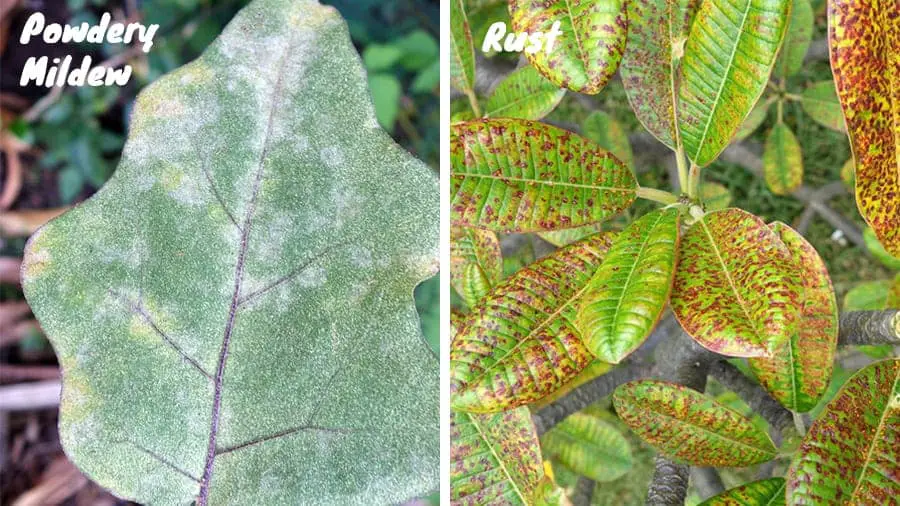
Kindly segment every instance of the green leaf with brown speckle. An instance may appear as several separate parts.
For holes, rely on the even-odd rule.
[[[499,240],[494,232],[479,229],[456,227],[451,227],[450,267],[451,275],[451,284],[464,300],[469,307],[473,306],[497,284],[503,278],[502,265],[502,259]]]
[[[777,123],[770,132],[766,140],[762,159],[764,176],[769,189],[776,195],[788,195],[802,184],[803,174],[803,160],[800,145],[790,128],[784,123]]]
[[[781,478],[770,478],[749,483],[730,489],[703,502],[698,506],[785,506],[785,480]]]

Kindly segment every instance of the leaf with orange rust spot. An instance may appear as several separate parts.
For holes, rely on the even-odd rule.
[[[677,97],[675,93],[678,76],[678,60],[673,59],[673,49],[682,47],[698,5],[698,1],[672,0],[645,0],[628,2],[628,41],[621,68],[622,80],[627,97],[637,117],[646,129],[669,148],[676,149],[675,108]]]
[[[890,359],[870,365],[849,379],[812,425],[796,453],[787,476],[787,501],[793,505],[855,504],[880,505],[895,504],[900,494],[900,370],[900,359]]]
[[[554,24],[558,22],[561,33],[555,40],[552,47],[547,48],[546,43],[536,52],[524,51],[525,58],[551,81],[561,87],[588,94],[596,94],[605,86],[617,69],[625,49],[627,27],[626,0],[509,0],[509,8],[513,30],[519,33],[537,33],[550,34]]]
[[[679,126],[686,155],[701,168],[713,161],[730,142],[758,100],[767,83],[786,29],[791,4],[791,0],[704,0],[691,27],[681,64],[682,78],[679,90]]]
[[[544,476],[544,471],[538,437],[528,408],[523,408],[487,415],[451,412],[450,427],[450,500],[453,505],[472,505],[499,504],[515,506],[526,506]]]
[[[776,400],[789,409],[799,412],[806,412],[814,408],[829,386],[837,341],[838,323],[837,302],[825,264],[811,245],[797,232],[783,223],[777,222],[770,226],[788,248],[801,283],[801,301],[800,318],[796,333],[787,340],[778,343],[771,358],[749,358],[750,368],[760,382]]]
[[[593,359],[573,324],[578,300],[612,243],[612,234],[600,233],[561,249],[523,269],[499,285],[473,309],[465,327],[452,343],[450,353],[451,404],[453,409],[471,412],[489,412],[507,409],[535,401],[553,392],[581,372]]]
[[[796,331],[799,311],[800,289],[788,251],[778,236],[759,218],[739,209],[731,208],[703,215],[683,236],[670,303],[674,313],[687,333],[703,346],[717,353],[737,357],[770,356],[780,343],[787,341]]]
[[[785,506],[785,480],[781,478],[770,478],[749,483],[730,489],[703,502],[698,506]]]
[[[499,240],[494,232],[472,228],[452,227],[451,232],[450,262],[451,278],[451,284],[470,307],[474,305],[496,285],[503,278],[502,267],[502,259]]]
[[[746,466],[768,461],[776,456],[776,449],[768,435],[747,418],[699,392],[678,384],[652,380],[637,380],[619,386],[612,397],[618,416],[643,440],[667,456],[697,466]]]
[[[450,148],[451,174],[451,221],[453,225],[485,228],[500,232],[530,232],[572,228],[599,222],[626,208],[635,200],[637,185],[634,175],[615,156],[588,140],[570,132],[541,123],[517,119],[492,119],[453,124],[451,128]]]
[[[451,48],[450,67],[450,80],[453,86],[466,93],[474,93],[475,73],[475,57],[472,37],[466,11],[464,0],[451,0],[450,43]]]
[[[888,252],[900,257],[900,1],[861,2],[856,0],[828,0],[828,33],[831,64],[839,99],[845,116],[856,168],[856,200],[861,215],[873,229]]]

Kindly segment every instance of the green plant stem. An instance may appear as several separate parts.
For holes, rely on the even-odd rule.
[[[687,189],[688,195],[691,199],[696,199],[698,196],[700,181],[701,168],[692,161],[689,172]]]
[[[636,196],[644,199],[653,201],[667,205],[675,204],[679,202],[678,197],[672,193],[662,190],[644,187],[639,187],[636,191]]]
[[[798,433],[801,437],[805,436],[806,432],[806,428],[803,420],[801,414],[795,411],[792,411],[794,425]]]
[[[802,100],[802,96],[796,94],[786,93],[784,96],[785,99],[795,101],[800,101]]]
[[[682,192],[688,192],[688,169],[684,149],[679,136],[678,139],[678,146],[675,152],[677,166],[679,179],[679,186]]]
[[[778,124],[783,123],[784,111],[784,100],[778,98],[777,103],[777,120]]]
[[[481,109],[476,95],[473,89],[464,90],[474,114],[477,117],[481,117],[482,115]]]

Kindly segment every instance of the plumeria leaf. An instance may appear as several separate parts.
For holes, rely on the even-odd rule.
[[[737,357],[770,356],[778,344],[788,340],[796,331],[799,310],[800,290],[788,251],[777,234],[758,218],[742,210],[731,208],[708,213],[690,227],[682,239],[671,299],[671,307],[685,331],[703,346],[717,353]]]
[[[584,121],[582,125],[583,135],[603,148],[609,151],[628,167],[634,167],[633,152],[626,132],[614,118],[604,111],[594,111]]]
[[[565,246],[599,232],[603,228],[601,223],[586,225],[579,227],[550,231],[538,232],[538,235],[543,239],[553,245],[559,247]]]
[[[583,294],[591,277],[602,262],[612,242],[611,234],[601,233],[561,249],[518,272],[499,285],[473,309],[464,328],[452,343],[450,353],[450,376],[453,408],[460,411],[488,412],[506,409],[538,400],[562,386],[586,367],[593,359],[573,325],[577,301]]]
[[[773,351],[771,358],[749,358],[749,366],[759,381],[775,399],[792,411],[807,412],[814,408],[827,389],[830,382],[837,341],[838,323],[837,302],[826,266],[813,247],[799,233],[779,221],[769,226],[781,239],[790,253],[801,284],[800,318],[796,333],[788,340],[779,343]]]
[[[803,109],[814,121],[830,129],[842,132],[846,131],[845,121],[837,95],[833,81],[829,80],[813,84],[802,92],[800,102]]]
[[[730,489],[703,502],[698,506],[785,506],[785,480],[781,478],[770,478],[749,483]]]
[[[538,410],[550,404],[563,397],[578,387],[609,372],[614,366],[597,358],[589,363],[587,367],[558,389],[532,404],[531,407]]]
[[[637,220],[618,235],[605,260],[595,274],[580,301],[575,323],[587,347],[598,358],[609,363],[619,363],[646,340],[665,308],[670,294],[676,261],[679,238],[679,209],[671,208],[652,212]]]
[[[450,267],[451,271],[451,284],[470,307],[474,305],[496,285],[503,278],[502,265],[502,259],[499,240],[494,232],[485,230],[457,227],[451,227]]]
[[[618,416],[643,440],[661,452],[680,461],[699,466],[747,466],[771,460],[776,454],[776,449],[768,435],[748,419],[699,392],[678,384],[652,380],[638,380],[619,386],[612,397]]]
[[[570,132],[541,123],[514,119],[494,119],[451,124],[451,222],[455,225],[486,228],[500,232],[529,232],[571,228],[599,222],[629,206],[635,199],[637,185],[634,175],[613,155],[590,141]]]
[[[568,498],[564,489],[555,483],[550,477],[545,475],[537,487],[533,495],[533,506],[573,506]]]
[[[742,123],[735,136],[735,140],[741,141],[747,138],[756,131],[757,128],[765,121],[771,102],[766,99],[760,99]]]
[[[701,183],[699,190],[700,197],[706,211],[712,211],[721,210],[727,208],[731,202],[732,198],[730,191],[723,185],[718,183],[705,181]]]
[[[900,482],[897,475],[900,455],[900,359],[890,359],[870,365],[852,376],[814,422],[796,453],[787,476],[787,500],[792,505],[845,504],[890,504],[900,497]]]
[[[772,129],[767,138],[762,159],[764,175],[768,188],[777,195],[788,195],[802,184],[803,172],[803,162],[801,148],[794,134],[786,124],[779,122]]]
[[[438,487],[438,365],[421,333],[412,295],[414,286],[436,270],[438,242],[438,184],[433,172],[394,143],[377,125],[360,60],[337,10],[314,1],[257,0],[241,11],[200,58],[145,88],[135,104],[127,143],[117,172],[94,197],[43,227],[29,242],[23,273],[24,293],[57,352],[63,375],[59,431],[66,453],[87,475],[120,496],[148,504],[394,504]]]
[[[712,162],[729,143],[756,103],[768,82],[777,53],[785,34],[791,0],[703,0],[691,28],[684,52],[679,100],[679,123],[686,154],[693,162],[702,167]]]
[[[869,252],[884,265],[893,270],[900,270],[900,258],[892,255],[885,250],[884,246],[882,246],[874,232],[871,228],[867,227],[863,232],[863,236],[866,247]]]
[[[598,482],[606,482],[616,480],[628,472],[632,464],[632,457],[629,443],[617,429],[597,416],[581,412],[569,416],[559,424],[542,436],[541,441],[544,457],[554,459],[576,473]]]
[[[887,251],[896,256],[900,256],[900,144],[896,141],[900,134],[900,63],[900,2],[861,2],[854,0],[828,0],[828,33],[831,63],[835,83],[846,121],[856,168],[856,200],[861,215],[872,228]]]
[[[876,310],[887,309],[888,295],[891,289],[892,283],[890,280],[879,280],[860,283],[846,293],[843,300],[843,311],[853,311]]]
[[[466,93],[474,93],[475,79],[475,56],[472,36],[466,10],[466,0],[451,0],[450,31],[450,80],[453,86]]]
[[[843,182],[851,189],[855,188],[855,167],[854,162],[852,157],[841,166],[840,172],[840,177]]]
[[[785,37],[777,58],[773,73],[775,77],[785,78],[795,75],[802,69],[804,58],[811,43],[814,24],[814,13],[810,0],[791,0],[792,4],[790,19]]]
[[[551,34],[553,24],[558,22],[561,33],[549,49],[545,45],[535,52],[524,51],[524,55],[532,65],[556,85],[587,94],[596,94],[604,87],[616,71],[625,49],[627,27],[626,0],[512,0],[508,0],[513,30],[520,33],[536,33]]]
[[[492,94],[484,104],[484,118],[517,118],[537,120],[542,118],[551,112],[559,103],[565,94],[565,89],[559,87],[545,78],[533,66],[525,66],[511,73],[497,85]]]
[[[490,504],[501,504],[515,506],[526,506],[531,504],[530,498],[544,477],[544,471],[539,442],[528,408],[524,407],[500,413],[486,415],[457,412],[451,412],[450,433],[450,499],[452,504],[476,506]]]
[[[633,110],[644,127],[662,142],[671,148],[676,149],[675,108],[677,97],[674,93],[677,88],[675,84],[678,77],[678,59],[673,58],[673,50],[682,48],[698,5],[698,1],[672,0],[628,1],[627,10],[629,26],[627,44],[621,67],[623,85]]]

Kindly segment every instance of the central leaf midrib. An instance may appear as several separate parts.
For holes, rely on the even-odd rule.
[[[244,217],[235,270],[235,281],[227,321],[225,327],[215,375],[210,432],[206,459],[198,499],[198,506],[206,506],[216,452],[216,441],[219,428],[219,418],[225,367],[229,351],[229,347],[240,302],[245,262],[249,243],[251,227],[261,186],[265,163],[268,157],[269,143],[272,136],[274,119],[281,100],[283,80],[287,60],[293,46],[293,40],[290,40],[280,60],[270,106],[265,135],[259,157],[251,194]]]
[[[473,414],[468,414],[469,417],[472,424],[475,428],[479,436],[487,445],[491,453],[496,460],[503,474],[512,487],[516,495],[521,499],[523,504],[528,504],[528,500],[515,481],[500,456],[494,448],[494,446],[488,438]]]
[[[518,182],[541,185],[589,189],[593,190],[637,193],[635,188],[625,187],[599,186],[586,184],[570,183],[562,181],[549,181],[545,180],[506,176],[497,176],[485,174],[469,172],[461,172],[457,171],[455,174],[451,174],[451,177],[456,177],[460,178],[471,177],[514,182]]]

